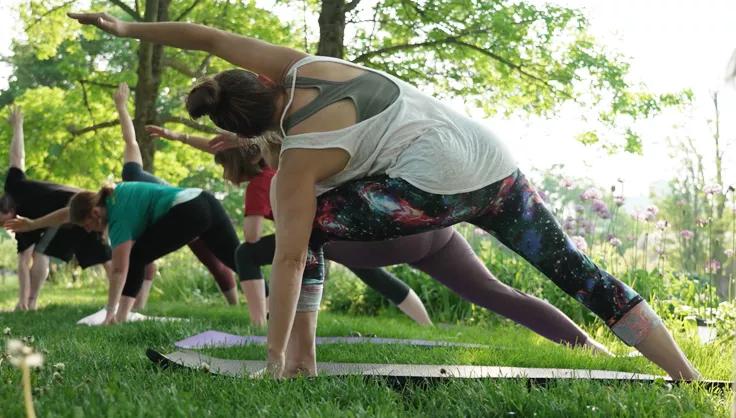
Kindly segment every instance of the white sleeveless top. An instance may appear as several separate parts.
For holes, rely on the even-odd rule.
[[[312,149],[339,148],[345,150],[351,157],[343,171],[316,184],[316,193],[319,195],[348,181],[374,175],[385,174],[393,178],[401,178],[421,190],[435,194],[455,194],[477,190],[506,177],[516,170],[517,165],[507,148],[494,133],[484,126],[401,80],[386,73],[331,57],[309,56],[296,62],[287,72],[286,79],[291,81],[292,93],[281,117],[280,128],[284,137],[281,152],[291,148]],[[326,61],[348,65],[380,74],[398,86],[400,93],[394,103],[377,115],[351,126],[333,131],[286,135],[283,128],[284,118],[293,100],[296,73],[301,66],[318,61]]]

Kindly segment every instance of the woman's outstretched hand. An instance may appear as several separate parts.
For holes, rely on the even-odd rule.
[[[6,229],[15,233],[19,233],[26,232],[33,230],[33,222],[31,219],[19,216],[18,217],[7,220],[3,225]]]
[[[72,12],[66,14],[71,18],[77,20],[80,24],[93,25],[106,32],[116,36],[122,37],[126,36],[125,30],[126,28],[126,23],[106,13],[70,13]]]
[[[123,82],[119,84],[117,89],[113,95],[114,102],[119,105],[123,104],[123,105],[127,103],[129,96],[129,88],[127,83]]]
[[[224,132],[219,134],[210,140],[208,145],[212,152],[214,153],[225,150],[240,147],[246,144],[246,140],[232,133]]]
[[[168,129],[155,125],[146,125],[145,128],[146,132],[153,138],[163,138],[173,140],[180,140],[180,136],[174,132]]]

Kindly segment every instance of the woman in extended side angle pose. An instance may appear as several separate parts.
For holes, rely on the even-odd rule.
[[[365,281],[369,282],[392,301],[398,295],[403,296],[410,288],[378,267],[406,263],[428,274],[466,299],[523,325],[554,342],[575,347],[587,347],[604,354],[610,354],[607,349],[591,338],[559,310],[548,303],[514,289],[497,280],[474,253],[463,237],[451,227],[384,241],[366,242],[333,241],[325,245],[325,257],[347,266]],[[278,160],[262,154],[258,146],[232,148],[215,153],[215,161],[223,167],[223,177],[235,184],[250,181],[246,198],[264,202],[263,212],[271,213],[271,207],[267,200],[271,183],[258,181],[259,188],[251,189],[251,183],[264,177],[271,178],[275,172],[268,166],[277,165]],[[275,251],[274,235],[269,235],[254,243],[244,243],[239,246],[236,255],[236,262],[241,278],[259,274],[259,266],[271,264]],[[148,131],[154,136],[179,140],[203,151],[211,152],[207,138],[186,136],[155,126],[148,126]],[[292,354],[289,363],[292,368],[299,369],[309,364],[309,356]]]
[[[242,149],[233,149],[215,153],[215,161],[224,167],[223,178],[236,185],[246,182],[244,209],[244,232],[245,242],[240,245],[236,254],[236,261],[243,291],[248,295],[248,304],[251,320],[255,322],[254,318],[262,318],[264,325],[266,318],[266,294],[263,277],[260,267],[271,264],[275,249],[275,238],[273,234],[261,236],[264,219],[274,220],[269,200],[269,191],[275,171],[266,164],[262,157],[252,162],[247,151]],[[431,321],[422,302],[413,290],[401,280],[385,270],[378,268],[355,268],[348,266],[351,271],[366,284],[394,303],[405,314],[421,325],[431,325]],[[150,125],[145,128],[152,136],[178,141],[211,154],[208,138],[179,133],[155,125]],[[360,257],[370,256],[360,251]],[[332,260],[328,249],[326,257]]]
[[[268,361],[271,374],[284,375],[287,348],[302,351],[314,335],[323,279],[323,244],[332,240],[381,240],[437,229],[465,221],[484,228],[601,318],[617,336],[667,371],[674,378],[695,379],[700,376],[677,345],[656,313],[633,289],[601,269],[575,247],[520,170],[502,142],[484,126],[391,75],[337,59],[313,56],[285,47],[199,25],[173,22],[127,23],[103,13],[71,13],[70,17],[118,35],[175,47],[207,51],[247,70],[227,70],[195,86],[186,100],[191,117],[209,116],[216,125],[247,139],[273,129],[283,134],[273,200],[277,237],[272,273],[268,338]],[[316,373],[314,362],[305,368],[307,373]],[[229,140],[219,144],[230,147]]]
[[[15,231],[15,238],[17,242],[18,262],[19,294],[16,310],[36,310],[38,297],[49,270],[49,255],[68,262],[74,257],[82,268],[102,264],[109,274],[110,248],[103,241],[100,234],[86,232],[81,228],[67,224],[25,232],[17,231],[13,228],[16,222],[26,217],[36,218],[44,216],[66,206],[69,200],[79,189],[63,185],[29,179],[25,173],[25,157],[23,123],[23,115],[19,107],[15,106],[11,109],[9,121],[13,129],[13,135],[10,146],[10,159],[4,187],[5,192],[0,198],[0,221],[7,229]]]

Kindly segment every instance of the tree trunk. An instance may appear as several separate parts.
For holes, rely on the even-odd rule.
[[[159,118],[155,106],[159,91],[162,71],[163,46],[141,41],[139,44],[138,55],[137,85],[135,91],[135,109],[133,121],[137,139],[140,147],[143,161],[143,168],[150,172],[154,172],[154,158],[155,150],[153,141],[144,129],[146,124],[153,123]],[[171,0],[146,0],[143,20],[147,22],[165,21],[169,20],[168,11]]]
[[[320,37],[318,46],[317,55],[343,58],[343,49],[346,7],[345,0],[322,0],[320,15],[318,20],[320,29]]]

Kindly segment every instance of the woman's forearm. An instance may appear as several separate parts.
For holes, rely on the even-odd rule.
[[[25,171],[24,133],[22,120],[19,122],[15,122],[13,125],[13,133],[9,157],[10,167],[15,167]]]
[[[50,213],[40,218],[33,220],[31,227],[33,229],[40,229],[59,226],[69,222],[69,211],[68,207],[66,207]]]
[[[222,36],[224,32],[220,30],[197,24],[176,22],[164,22],[146,23],[126,22],[123,26],[122,36],[133,38],[182,49],[207,51],[211,53],[215,52],[216,39]]]
[[[193,136],[188,134],[179,134],[179,140],[184,143],[195,148],[208,153],[213,153],[209,146],[209,139],[197,136]]]
[[[126,275],[128,275],[123,272],[118,271],[114,271],[110,277],[108,292],[108,300],[106,308],[108,313],[114,313],[116,310],[120,300],[123,287],[125,283]]]
[[[129,114],[126,103],[116,103],[116,106],[123,136],[125,142],[131,144],[136,143],[136,136],[134,127],[133,122]]]
[[[280,260],[276,257],[272,266],[271,287],[271,292],[269,299],[268,344],[268,354],[270,358],[284,355],[294,319],[301,286],[301,279],[304,269],[304,264],[294,261]]]

